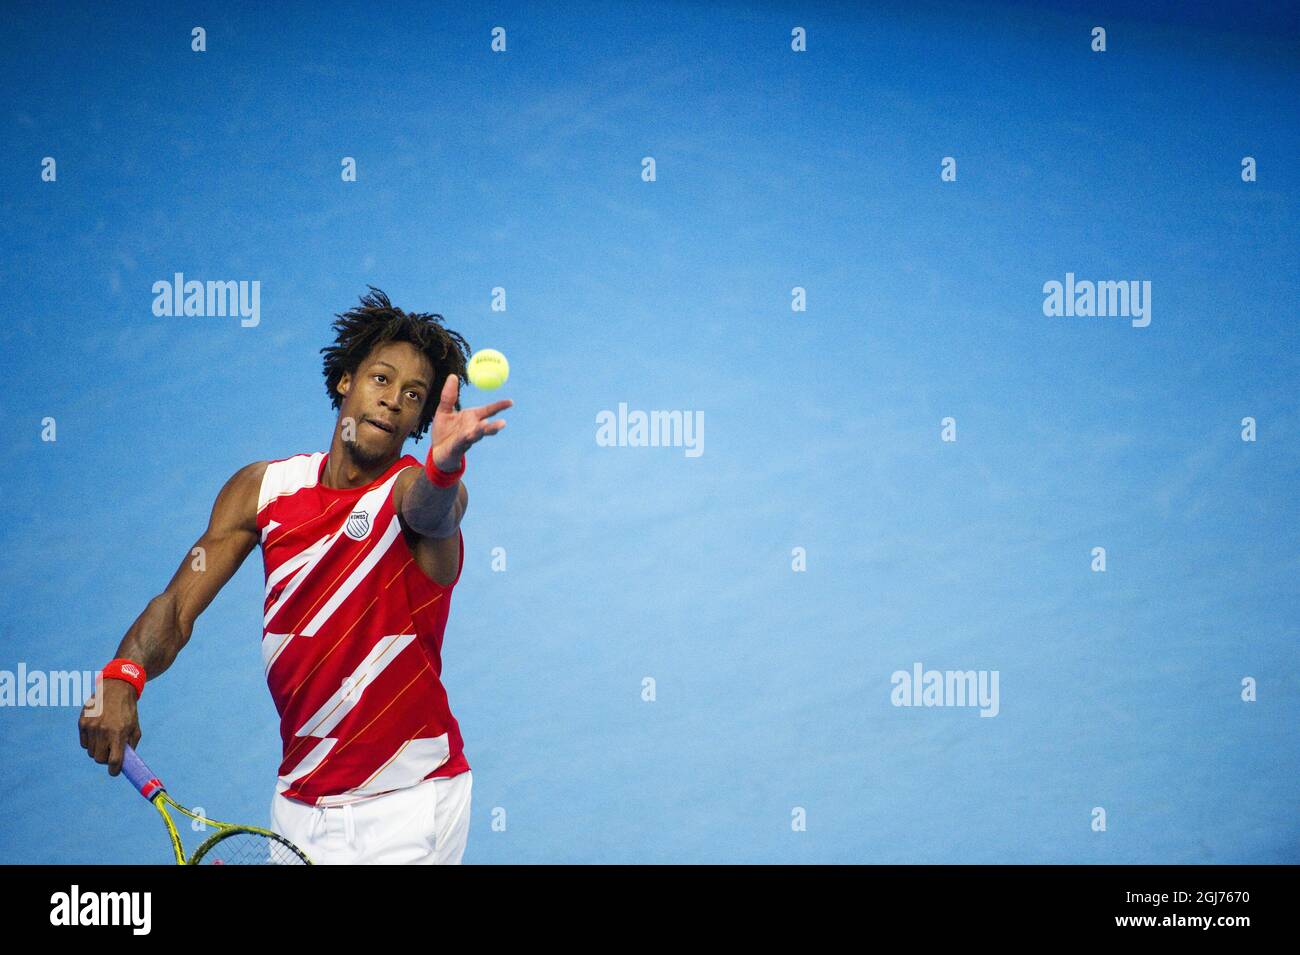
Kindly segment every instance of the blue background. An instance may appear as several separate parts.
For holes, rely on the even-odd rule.
[[[658,5],[304,6],[15,6],[1,41],[5,77],[0,358],[5,519],[0,522],[0,669],[97,669],[203,530],[217,490],[244,463],[327,448],[334,421],[319,366],[332,318],[374,283],[406,309],[438,311],[472,343],[510,356],[508,428],[471,452],[466,562],[446,633],[444,676],[476,779],[467,862],[1293,863],[1299,861],[1297,446],[1297,17],[1286,5],[817,5]],[[280,754],[259,652],[262,569],[255,553],[199,621],[190,645],[141,700],[142,753],[178,798],[221,818],[264,824]],[[78,747],[76,708],[0,708],[0,862],[167,862],[167,846],[154,812]],[[261,320],[153,317],[151,284],[178,271],[196,279],[261,281]],[[1042,286],[1066,276],[1152,281],[1152,320],[1044,317]],[[891,706],[891,673],[926,668],[1000,671],[1001,712]],[[596,414],[629,407],[704,412],[704,453],[596,445]],[[508,29],[508,53],[490,52],[491,27]],[[790,51],[791,27],[807,27],[809,52]],[[357,158],[359,181],[340,181],[341,157]],[[207,53],[190,52],[192,26],[207,28]],[[43,156],[58,160],[57,183],[40,181]],[[958,160],[957,182],[939,180],[943,156]],[[1258,680],[1258,703],[1240,700],[1242,678]],[[1242,157],[1257,158],[1258,182],[1241,181]],[[1089,50],[1096,25],[1108,28],[1106,53]],[[1258,442],[1240,440],[1243,417],[1258,420]],[[793,287],[807,288],[807,312],[790,310]],[[643,156],[657,159],[657,182],[641,181]],[[495,286],[507,289],[508,311],[489,308]],[[1108,831],[1091,831],[1093,807],[1105,807]],[[57,442],[40,440],[45,416],[57,419]],[[793,548],[807,549],[807,572],[791,571]],[[505,548],[508,571],[492,572],[492,548]],[[949,415],[959,440],[939,440]]]

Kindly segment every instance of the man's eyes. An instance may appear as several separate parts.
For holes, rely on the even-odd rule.
[[[408,391],[406,394],[414,400],[418,401],[422,398],[418,392]],[[382,374],[375,374],[373,377],[382,384],[386,381],[386,377]]]

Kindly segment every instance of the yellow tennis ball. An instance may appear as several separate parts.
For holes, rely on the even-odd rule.
[[[474,354],[468,363],[467,372],[470,382],[479,389],[489,391],[497,389],[508,380],[509,366],[506,357],[499,351],[492,349],[482,349]]]

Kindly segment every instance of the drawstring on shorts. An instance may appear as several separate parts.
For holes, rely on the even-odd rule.
[[[353,813],[353,808],[351,804],[345,804],[340,807],[314,807],[309,825],[308,841],[313,840],[320,825],[326,821],[328,812],[332,809],[341,809],[343,813],[344,832],[345,842],[351,847],[355,847],[355,827]]]

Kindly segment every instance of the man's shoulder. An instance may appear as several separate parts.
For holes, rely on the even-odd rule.
[[[246,492],[254,496],[258,513],[278,498],[294,493],[302,488],[314,486],[319,482],[320,468],[326,452],[304,452],[284,458],[256,461],[240,469],[232,480],[240,482]]]
[[[397,492],[399,488],[403,491],[423,473],[424,467],[420,461],[411,455],[407,454],[398,459],[393,491]]]

